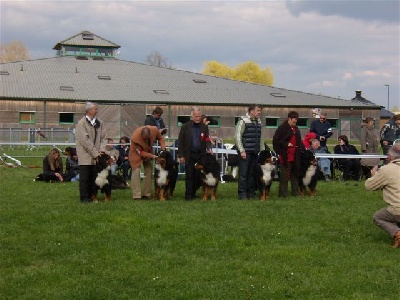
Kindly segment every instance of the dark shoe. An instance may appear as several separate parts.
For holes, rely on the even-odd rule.
[[[248,200],[248,197],[244,196],[239,196],[239,200],[244,200],[242,201]]]
[[[331,181],[331,180],[329,176],[330,175],[325,175],[325,181],[327,182]]]
[[[88,198],[83,198],[82,200],[81,198],[81,203],[91,203],[92,201],[92,199]]]
[[[151,198],[150,196],[142,196],[141,199],[148,200],[152,199]]]
[[[191,197],[185,197],[186,201],[192,201],[194,199]]]
[[[143,198],[133,198],[133,200],[141,200]]]

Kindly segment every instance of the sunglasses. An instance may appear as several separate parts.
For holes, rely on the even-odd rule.
[[[326,120],[326,118],[320,118],[320,120]]]

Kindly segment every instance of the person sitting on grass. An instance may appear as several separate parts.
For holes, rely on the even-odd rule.
[[[400,220],[400,144],[396,144],[389,149],[387,158],[388,164],[384,165],[378,171],[378,166],[373,167],[371,170],[371,177],[365,181],[365,186],[366,190],[378,190],[382,189],[384,201],[388,204],[388,206],[376,212],[373,217],[374,223],[387,232],[394,240],[393,248],[397,248],[400,247],[400,226],[399,228]]]
[[[76,152],[76,148],[71,147],[67,147],[65,153],[67,155],[66,160],[66,173],[64,177],[69,177],[71,182],[75,182],[79,181],[79,168],[78,157]]]
[[[60,151],[56,148],[53,148],[48,155],[47,154],[43,160],[43,180],[49,182],[62,182],[64,181],[63,172],[63,164],[62,159],[60,155]]]

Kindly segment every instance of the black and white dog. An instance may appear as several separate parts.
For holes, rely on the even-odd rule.
[[[268,199],[272,182],[275,176],[275,172],[277,159],[276,154],[267,147],[266,150],[262,150],[258,155],[257,162],[254,173],[255,177],[255,180],[257,184],[260,195],[260,200],[264,201]]]
[[[221,167],[217,160],[215,156],[209,153],[207,153],[199,158],[199,162],[195,163],[195,168],[201,170],[201,177],[203,189],[202,201],[206,201],[210,195],[211,200],[217,200],[217,188],[220,181],[220,177]]]
[[[167,151],[162,151],[158,153],[158,158],[156,159],[155,170],[155,180],[154,178],[155,186],[155,199],[159,199],[159,200],[163,201],[167,200],[171,195],[172,197],[175,188],[179,170],[178,169],[178,164],[173,158],[172,154]]]
[[[317,187],[319,169],[318,165],[317,160],[313,152],[309,150],[305,150],[301,155],[301,166],[299,182],[300,190],[301,195],[305,196],[307,187],[309,188],[311,197],[316,195],[316,185]]]
[[[102,153],[102,155],[98,157],[95,167],[96,178],[95,179],[95,184],[92,197],[92,201],[96,203],[99,201],[97,195],[99,190],[105,194],[105,202],[109,201],[111,198],[112,185],[111,184],[111,172],[110,174],[112,159],[108,154]]]

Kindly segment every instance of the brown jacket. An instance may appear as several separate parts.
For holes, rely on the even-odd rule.
[[[149,160],[154,158],[153,146],[156,140],[158,140],[160,145],[160,149],[165,149],[165,139],[161,134],[156,126],[152,126],[146,125],[148,126],[142,126],[133,131],[131,138],[131,142],[129,154],[129,158],[130,164],[132,169],[136,169],[139,168],[144,160]],[[141,136],[141,132],[144,127],[148,127],[151,132],[151,136],[149,142],[144,141]]]
[[[387,209],[391,213],[395,215],[400,215],[400,158],[392,161],[386,165],[382,166],[375,174],[375,175],[365,181],[365,188],[368,190],[376,190],[383,189],[383,199],[388,205]]]

